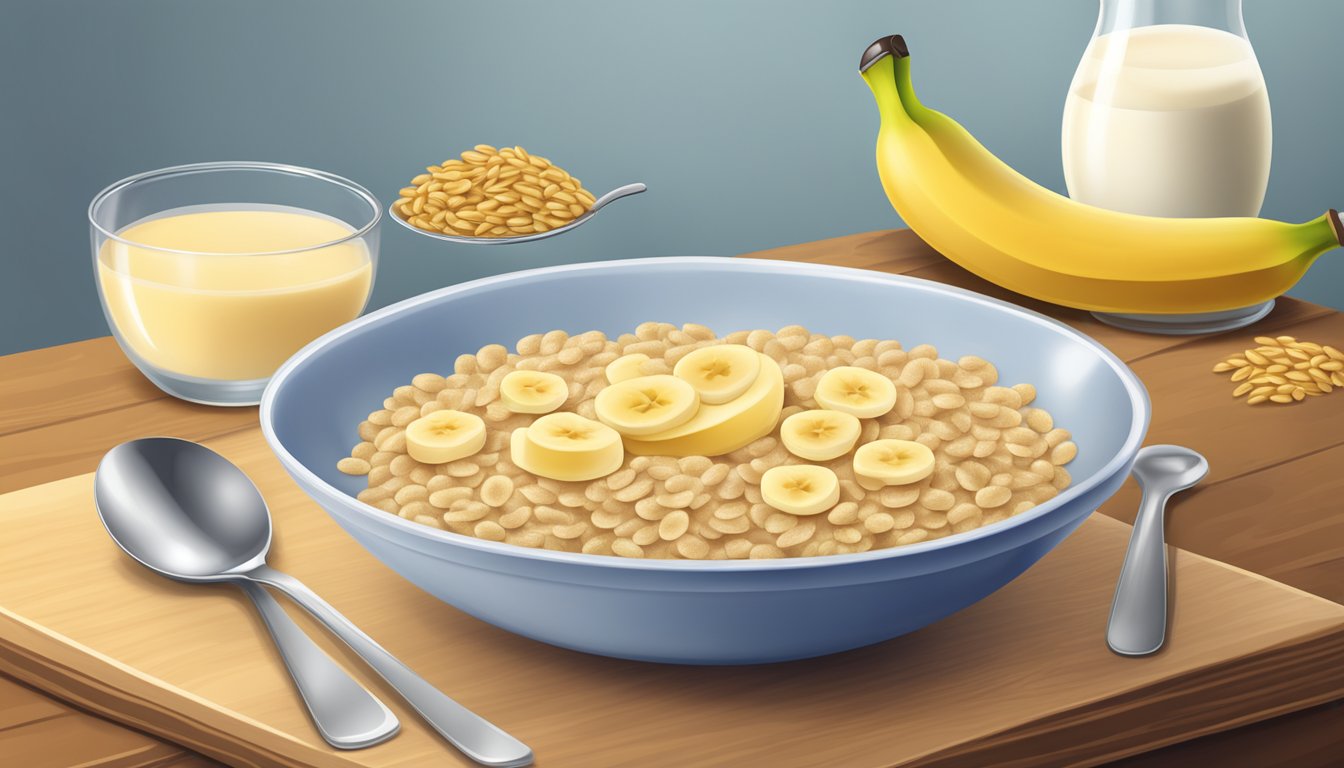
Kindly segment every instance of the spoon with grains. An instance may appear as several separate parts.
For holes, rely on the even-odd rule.
[[[399,198],[389,206],[389,214],[402,225],[424,236],[460,244],[499,245],[534,241],[558,235],[581,226],[612,201],[647,191],[643,183],[627,184],[596,198],[577,179],[542,156],[530,154],[520,147],[497,148],[482,144],[438,165],[430,166],[399,191]]]

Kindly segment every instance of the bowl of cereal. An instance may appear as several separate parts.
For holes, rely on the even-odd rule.
[[[991,594],[1035,563],[1120,487],[1142,442],[1150,416],[1145,390],[1133,373],[1099,343],[1049,318],[975,293],[917,279],[828,266],[741,259],[678,257],[578,264],[507,274],[436,290],[366,315],[314,341],[280,368],[262,400],[261,423],[267,441],[295,481],[371,554],[418,587],[484,621],[543,642],[600,655],[670,663],[739,664],[799,659],[865,646],[919,629]]]

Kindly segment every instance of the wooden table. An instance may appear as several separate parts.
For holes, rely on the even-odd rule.
[[[1215,337],[1164,337],[1137,335],[1103,326],[1084,313],[1041,304],[985,283],[943,259],[906,230],[862,234],[749,254],[754,257],[828,263],[900,273],[962,286],[1046,312],[1094,336],[1132,366],[1149,388],[1154,412],[1149,441],[1184,443],[1210,458],[1211,474],[1200,487],[1184,496],[1167,532],[1173,544],[1338,602],[1344,602],[1344,438],[1344,393],[1288,407],[1228,409],[1230,385],[1208,369],[1224,355],[1251,345],[1252,334],[1283,334],[1344,347],[1344,314],[1287,297],[1255,328]],[[104,451],[121,441],[150,434],[168,434],[199,440],[245,429],[256,423],[255,408],[219,409],[188,404],[168,397],[137,373],[109,337],[0,357],[0,493],[91,471]],[[25,768],[64,768],[68,766],[194,768],[216,764],[176,746],[88,714],[12,680],[0,676],[0,765],[5,755],[26,754]],[[1113,764],[1139,768],[1196,764],[1328,766],[1344,754],[1344,704],[1336,702],[1193,740]],[[1138,491],[1131,482],[1101,512],[1131,521]]]

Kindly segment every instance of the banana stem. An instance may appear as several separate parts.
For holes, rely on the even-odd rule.
[[[893,64],[891,57],[885,57],[869,65],[861,73],[863,78],[870,88],[876,101],[883,128],[889,127],[890,121],[905,114],[897,91],[894,85]]]
[[[910,58],[907,56],[896,59],[895,64],[894,79],[896,90],[902,106],[906,113],[914,120],[918,121],[919,116],[926,110],[916,96],[911,79]]]
[[[1329,209],[1324,213],[1310,221],[1289,225],[1300,250],[1298,257],[1305,265],[1309,265],[1319,256],[1344,244],[1344,225],[1342,225],[1339,212],[1334,209]]]
[[[884,129],[903,119],[910,121],[925,110],[915,95],[911,79],[908,49],[901,35],[892,35],[878,39],[865,50],[861,58],[859,70],[876,98]]]
[[[908,47],[901,35],[893,35],[880,38],[870,45],[864,52],[861,57],[859,68],[861,74],[878,61],[886,57],[904,58],[909,56]]]

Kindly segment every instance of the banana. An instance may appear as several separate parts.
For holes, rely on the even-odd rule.
[[[565,380],[556,374],[541,371],[515,370],[504,376],[499,385],[500,400],[510,412],[522,414],[544,414],[552,412],[564,404],[569,395],[569,387]]]
[[[880,439],[860,446],[855,452],[852,467],[862,486],[870,490],[891,485],[905,485],[917,482],[930,476],[934,469],[934,455],[929,448],[918,442],[894,439]]]
[[[694,416],[700,405],[700,399],[694,388],[684,380],[671,375],[663,374],[637,377],[612,384],[599,391],[593,403],[597,419],[625,436],[642,436],[655,434],[684,424]]]
[[[632,353],[620,357],[608,364],[604,370],[605,377],[611,385],[621,381],[642,376],[641,366],[650,360],[649,356],[642,353]]]
[[[807,410],[792,415],[784,419],[780,429],[780,438],[787,449],[796,456],[811,461],[829,461],[848,453],[854,446],[861,434],[860,420],[852,414],[834,410]]]
[[[1103,312],[1170,314],[1220,311],[1250,306],[1275,298],[1296,283],[1319,255],[1344,243],[1344,226],[1336,209],[1301,224],[1254,218],[1181,219],[1140,216],[1088,206],[1037,185],[994,156],[954,120],[919,103],[911,84],[909,51],[900,35],[878,39],[862,56],[859,70],[874,94],[881,117],[876,153],[879,177],[894,208],[909,227],[936,250],[977,275],[1016,292],[1061,305]]]
[[[785,513],[802,516],[818,514],[834,507],[839,499],[839,485],[837,476],[830,468],[813,465],[786,465],[774,467],[766,471],[761,478],[760,489],[762,499],[767,505]]]
[[[511,433],[510,456],[513,463],[529,473],[559,481],[586,481],[603,477],[618,470],[624,458],[620,435],[610,427],[570,412],[558,412],[540,417],[529,426],[516,429]]]
[[[760,373],[747,391],[734,400],[721,404],[702,404],[691,419],[678,427],[647,436],[625,438],[625,449],[634,455],[692,456],[718,456],[738,449],[772,432],[777,424],[783,404],[784,388],[782,372],[777,361],[758,352],[760,359]]]
[[[412,458],[419,462],[427,464],[439,464],[451,462],[473,455],[482,449],[486,440],[485,424],[479,416],[455,410],[439,410],[417,419],[408,424],[405,431],[407,451]]]
[[[690,383],[698,393],[702,404],[722,404],[737,398],[747,390],[759,374],[760,364],[758,353],[748,346],[736,344],[724,344],[699,348],[683,356],[674,367],[672,374]]]
[[[884,415],[894,407],[897,396],[895,384],[888,378],[879,373],[864,368],[849,366],[839,366],[828,371],[820,378],[813,397],[822,408],[847,413],[859,418],[874,418]]]

